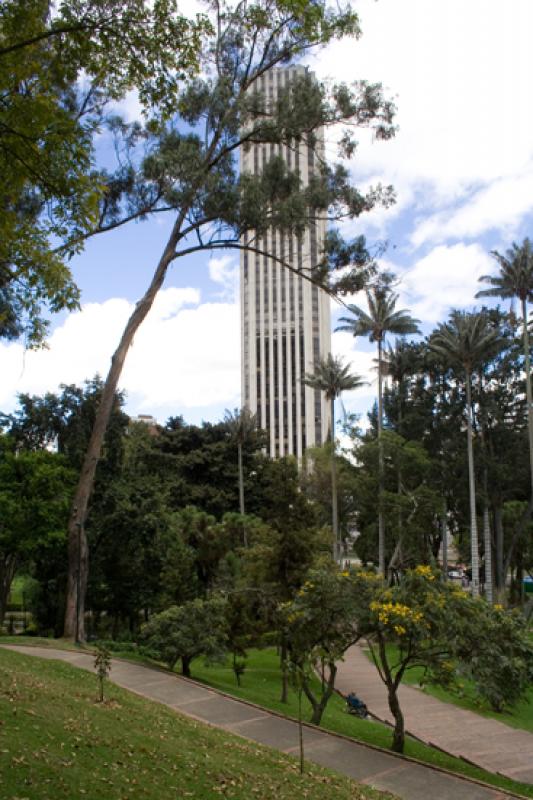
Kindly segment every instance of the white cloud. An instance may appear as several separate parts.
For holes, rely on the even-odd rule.
[[[211,257],[208,263],[209,276],[212,281],[222,286],[222,290],[220,294],[221,298],[234,302],[238,296],[239,280],[239,263],[232,255],[225,255],[221,257]]]
[[[356,177],[384,175],[386,180],[423,196],[423,209],[455,201],[474,184],[520,177],[533,161],[533,104],[528,102],[532,90],[533,50],[530,46],[530,32],[533,27],[533,4],[528,0],[519,0],[503,5],[495,0],[449,0],[445,3],[430,3],[425,0],[361,0],[358,5],[363,32],[361,41],[347,40],[333,43],[311,64],[319,75],[348,80],[363,78],[381,82],[397,101],[399,132],[393,141],[380,143],[363,134],[356,162]]]
[[[492,272],[494,265],[489,255],[477,244],[465,245],[461,243],[450,246],[438,246],[425,256],[417,261],[413,267],[402,274],[402,283],[400,289],[400,305],[408,307],[412,315],[425,323],[435,324],[446,316],[451,308],[466,308],[475,305],[475,294],[480,288],[478,280],[481,275]]]
[[[143,108],[139,98],[138,90],[129,90],[122,99],[115,104],[116,113],[122,116],[129,123],[142,120],[143,116],[142,112]]]
[[[239,405],[240,375],[239,315],[237,305],[229,303],[200,303],[199,290],[169,288],[160,292],[152,310],[139,330],[127,359],[120,385],[130,396],[129,410],[133,413],[150,410],[178,414],[187,409],[217,405]],[[80,383],[98,372],[105,376],[109,367],[110,358],[134,305],[126,300],[115,298],[104,302],[85,305],[81,312],[71,314],[51,335],[48,350],[25,353],[19,344],[0,344],[0,360],[3,366],[3,378],[0,390],[0,407],[5,412],[13,408],[17,391],[41,394],[47,391],[56,391],[60,383]]]
[[[525,215],[533,209],[533,168],[523,175],[500,179],[472,194],[471,198],[456,209],[439,212],[423,220],[414,230],[410,238],[413,245],[417,247],[427,242],[442,242],[450,239],[473,238],[495,228],[503,232],[508,239],[512,238]]]

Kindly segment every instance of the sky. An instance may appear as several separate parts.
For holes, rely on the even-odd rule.
[[[496,271],[490,250],[503,250],[533,233],[533,53],[530,43],[533,18],[532,0],[446,0],[362,0],[354,4],[360,15],[363,37],[334,43],[307,61],[320,79],[380,81],[397,105],[397,136],[390,142],[376,142],[368,132],[360,132],[356,157],[348,164],[356,184],[364,187],[380,182],[394,185],[398,202],[389,210],[375,210],[350,225],[349,234],[365,233],[370,243],[384,240],[389,244],[381,263],[400,278],[398,307],[410,309],[426,334],[453,308],[473,309],[479,276]],[[225,409],[240,407],[240,321],[238,301],[238,261],[233,254],[219,254],[194,256],[175,263],[129,354],[120,387],[126,390],[128,414],[152,414],[161,422],[180,413],[190,423],[221,420]],[[82,311],[55,317],[46,350],[26,353],[20,343],[0,343],[0,411],[9,412],[16,406],[17,392],[36,394],[57,390],[61,383],[80,383],[98,373],[104,376],[126,320],[146,288],[172,221],[159,219],[130,226],[94,239],[70,265],[82,292]],[[332,336],[333,352],[346,358],[369,385],[343,398],[347,410],[363,414],[375,398],[374,350],[366,341],[338,332]],[[131,117],[137,110],[132,97],[123,107]],[[343,310],[332,304],[333,326]],[[360,295],[352,301],[364,305]]]

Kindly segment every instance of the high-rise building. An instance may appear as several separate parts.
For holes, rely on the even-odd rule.
[[[242,395],[244,406],[257,416],[258,425],[267,431],[269,438],[268,449],[272,458],[295,454],[300,459],[306,448],[324,443],[329,429],[330,411],[322,392],[305,386],[301,379],[305,373],[312,373],[315,364],[329,354],[331,341],[330,300],[324,291],[269,257],[249,252],[241,252],[241,291]],[[271,230],[265,237],[254,241],[255,246],[275,257],[281,258],[302,274],[318,263],[325,236],[325,223],[320,221],[311,225],[300,239]],[[317,154],[324,152],[323,132],[318,132],[315,151],[301,143],[296,147],[271,144],[253,144],[241,153],[241,170],[253,174],[259,174],[269,159],[280,154],[291,170],[297,170],[305,186],[316,167]],[[279,91],[304,72],[305,68],[298,66],[271,70],[260,78],[258,88],[269,101],[275,100]]]

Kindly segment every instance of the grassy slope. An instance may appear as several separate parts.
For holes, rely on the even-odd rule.
[[[273,649],[250,651],[242,687],[237,687],[231,666],[207,666],[199,659],[192,664],[193,677],[225,692],[289,716],[297,717],[297,697],[291,690],[287,706],[279,702],[280,682],[279,659]],[[495,775],[412,739],[407,738],[405,753],[426,763],[438,766],[491,784],[533,798],[533,786],[526,785]],[[390,748],[392,730],[386,725],[370,720],[361,720],[346,713],[344,709],[344,701],[335,694],[328,705],[321,724],[325,728],[383,748]],[[0,642],[77,649],[75,645],[59,640],[17,636],[0,638]],[[310,708],[304,696],[303,701],[304,719],[310,719]],[[123,653],[124,658],[131,659],[132,653]],[[133,660],[147,660],[139,657]]]
[[[280,703],[280,682],[279,659],[273,649],[250,651],[246,671],[242,680],[242,687],[237,687],[231,666],[207,666],[200,660],[195,661],[192,666],[193,677],[223,691],[293,717],[297,717],[297,701],[295,693],[291,691],[288,705]],[[386,725],[370,720],[362,720],[346,713],[344,709],[344,701],[335,694],[330,700],[322,721],[322,727],[388,749],[391,743],[391,729]],[[533,786],[527,786],[487,772],[412,739],[407,738],[405,754],[430,764],[439,766],[533,798]],[[305,697],[302,704],[304,709],[304,718],[310,718],[310,707]]]
[[[96,702],[96,678],[91,674],[58,662],[47,662],[0,649],[0,796],[9,800],[52,800],[78,798],[89,800],[161,800],[180,798],[249,800],[252,796],[265,800],[292,800],[296,797],[312,800],[339,800],[388,797],[325,770],[307,765],[307,774],[301,777],[295,760],[278,753],[189,720],[157,704],[149,702],[111,685],[107,687],[109,699],[104,705]]]
[[[472,684],[465,680],[460,695],[454,692],[447,691],[437,686],[426,685],[424,691],[438,699],[495,719],[512,727],[524,729],[533,733],[533,686],[526,695],[512,710],[501,713],[494,712],[487,703],[481,701],[477,698]],[[405,673],[404,680],[406,684],[419,686],[424,677],[423,668],[412,668]],[[394,648],[389,646],[389,651],[394,659]],[[369,659],[371,654],[367,653]]]

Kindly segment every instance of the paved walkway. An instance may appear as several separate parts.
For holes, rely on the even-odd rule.
[[[418,689],[402,685],[400,692],[400,701],[405,720],[406,730],[419,739],[452,754],[463,758],[492,772],[496,772],[523,783],[533,783],[533,734],[509,726],[494,719],[488,718],[440,701]],[[344,694],[354,691],[362,698],[373,715],[384,721],[392,722],[393,718],[388,706],[386,690],[375,668],[360,646],[354,646],[348,651],[344,662],[340,662],[336,682],[337,689]]]
[[[196,683],[165,672],[129,662],[114,660],[110,679],[120,686],[196,719],[262,744],[292,754],[298,754],[298,732],[297,723],[247,703],[236,700]],[[310,726],[304,726],[304,743],[306,759],[346,775],[364,784],[388,791],[405,800],[500,800],[511,795],[445,773],[323,731]],[[58,660],[92,671],[94,658],[86,654],[44,648],[9,645],[10,649],[29,655]]]

